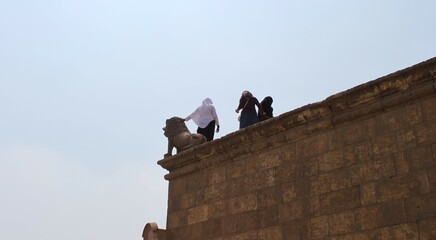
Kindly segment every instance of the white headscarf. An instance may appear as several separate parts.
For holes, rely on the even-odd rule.
[[[192,114],[185,118],[186,121],[189,121],[191,119],[195,122],[197,126],[201,128],[205,128],[211,121],[215,120],[215,124],[219,126],[219,121],[216,112],[215,108],[211,99],[207,98],[203,100],[202,105],[197,108]]]

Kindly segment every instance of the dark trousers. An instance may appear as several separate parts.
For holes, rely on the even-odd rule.
[[[207,141],[209,141],[213,140],[214,135],[215,131],[215,120],[213,120],[204,128],[197,127],[197,133],[204,135],[206,137]]]

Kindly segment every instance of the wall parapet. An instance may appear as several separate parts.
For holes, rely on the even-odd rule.
[[[159,165],[170,172],[164,176],[166,180],[174,179],[200,170],[219,165],[226,161],[233,160],[252,154],[266,148],[273,148],[287,143],[291,143],[311,134],[329,129],[353,120],[363,119],[403,104],[436,94],[436,57],[428,60],[415,65],[331,96],[320,102],[310,104],[235,132],[229,134],[218,139],[184,151],[172,156],[158,161]],[[266,141],[273,136],[275,141]]]

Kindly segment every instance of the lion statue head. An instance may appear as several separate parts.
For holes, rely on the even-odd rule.
[[[195,133],[191,133],[187,127],[183,118],[177,117],[173,117],[166,120],[166,124],[164,128],[164,134],[168,139],[168,150],[164,157],[172,156],[172,151],[175,146],[178,153],[184,150],[201,144],[207,142],[205,135]]]

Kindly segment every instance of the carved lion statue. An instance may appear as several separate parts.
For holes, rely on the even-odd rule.
[[[184,150],[201,144],[207,142],[205,135],[195,133],[191,133],[187,127],[183,118],[177,117],[173,117],[166,120],[166,126],[162,129],[164,130],[164,134],[168,139],[168,150],[164,157],[172,156],[172,151],[175,146],[178,153]]]

